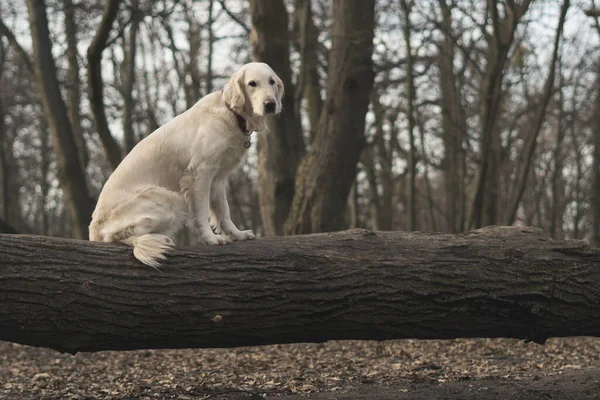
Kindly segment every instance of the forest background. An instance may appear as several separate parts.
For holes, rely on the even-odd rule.
[[[540,226],[552,238],[586,239],[600,246],[600,13],[593,1],[511,0],[159,0],[4,0],[0,5],[0,231],[84,238],[99,191],[111,172],[138,141],[212,91],[220,90],[230,75],[247,61],[266,61],[286,83],[284,113],[271,121],[269,134],[259,134],[242,167],[231,179],[229,199],[234,222],[263,236],[330,231],[354,227],[384,230],[415,230],[457,233],[491,224]]]

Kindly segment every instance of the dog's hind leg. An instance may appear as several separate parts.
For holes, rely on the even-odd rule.
[[[180,194],[158,186],[151,186],[138,191],[136,196],[126,203],[116,208],[110,215],[110,220],[102,230],[103,241],[119,241],[133,247],[134,256],[143,263],[156,268],[159,264],[159,260],[165,260],[165,253],[171,249],[175,244],[172,236],[181,228],[186,217],[186,207],[184,199]]]

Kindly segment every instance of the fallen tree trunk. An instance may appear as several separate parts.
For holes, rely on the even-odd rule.
[[[45,347],[67,352],[155,348],[221,347],[346,339],[382,340],[403,338],[442,339],[469,337],[512,337],[543,343],[549,337],[600,336],[600,250],[579,241],[552,241],[529,227],[490,227],[460,235],[357,231],[272,238],[226,245],[175,249],[158,271],[136,262],[129,247],[36,236],[0,235],[0,340]]]

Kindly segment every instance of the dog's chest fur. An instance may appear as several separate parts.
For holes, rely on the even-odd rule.
[[[223,152],[223,157],[221,157],[221,172],[227,174],[238,167],[243,161],[246,155],[247,150],[244,146],[245,139],[244,135],[240,132],[238,137],[230,138],[229,143],[228,149]]]

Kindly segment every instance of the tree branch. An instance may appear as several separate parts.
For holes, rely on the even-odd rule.
[[[354,339],[381,340],[405,338],[444,339],[464,337],[512,337],[543,343],[548,337],[600,336],[600,250],[580,241],[555,241],[542,237],[539,230],[523,227],[490,227],[458,235],[353,230],[342,232],[266,239],[229,245],[174,249],[159,272],[139,263],[128,246],[25,235],[0,235],[0,340],[45,347],[68,352],[154,348],[227,347],[282,343]]]
[[[586,16],[599,18],[600,16],[600,9],[585,9],[587,10],[583,10],[583,11]]]
[[[107,45],[108,37],[119,8],[120,0],[108,0],[105,6],[101,22],[87,51],[88,67],[88,83],[90,102],[96,128],[100,139],[103,145],[108,161],[114,170],[119,164],[121,160],[121,147],[111,134],[107,120],[103,98],[103,89],[102,68],[101,64],[102,58],[102,54]]]
[[[31,56],[26,52],[18,42],[16,38],[12,32],[4,23],[0,18],[0,37],[3,36],[7,38],[9,42],[14,48],[19,57],[24,64],[29,73],[34,74],[33,65],[31,60]]]
[[[251,30],[244,22],[233,13],[230,11],[226,5],[224,0],[218,0],[218,1],[222,8],[229,17],[235,22],[244,30],[247,35],[249,35]]]

